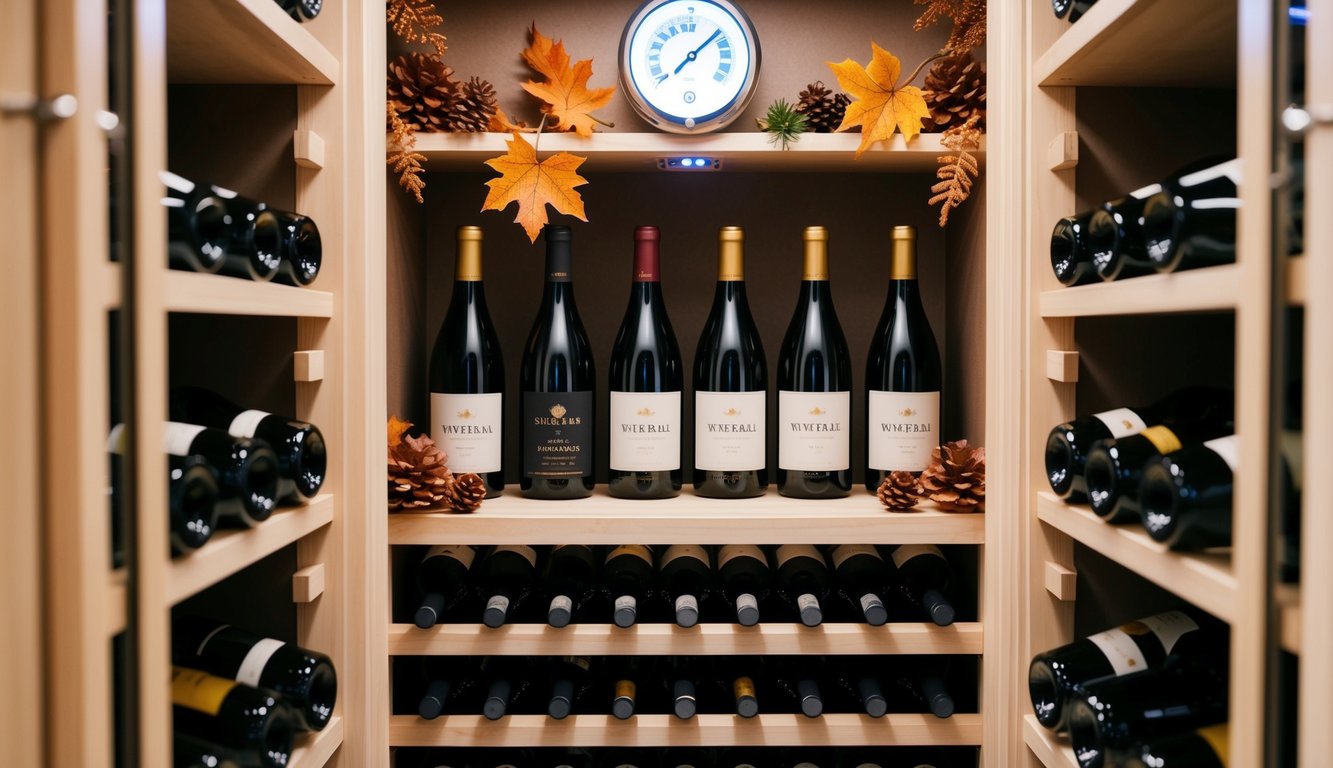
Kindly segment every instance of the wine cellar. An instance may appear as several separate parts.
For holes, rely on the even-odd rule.
[[[9,279],[0,284],[9,374],[0,378],[10,530],[1,540],[1,764],[65,768],[286,765],[296,768],[615,768],[1324,766],[1333,670],[1314,650],[1333,623],[1326,505],[1304,479],[1320,476],[1310,437],[1332,428],[1333,334],[1333,222],[1312,216],[1333,198],[1333,6],[1328,0],[700,1],[700,16],[744,10],[707,38],[686,1],[648,38],[644,74],[705,104],[733,67],[750,73],[727,108],[677,125],[636,78],[636,17],[673,0],[518,4],[463,0],[13,0],[0,9],[0,106]],[[937,125],[977,129],[974,178],[943,224],[936,194],[962,134],[938,130],[862,144],[866,132],[827,132],[862,102],[828,96],[786,137],[779,98],[801,106],[873,55],[866,78],[919,83],[978,12],[981,36],[968,42],[983,95]],[[641,294],[668,320],[678,380],[633,391],[680,394],[673,472],[626,465],[613,449],[615,349]],[[695,491],[705,463],[696,395],[726,356],[758,355],[759,417],[760,485],[725,499]],[[844,442],[850,491],[813,499],[788,496],[780,404],[789,391],[847,393]],[[930,468],[871,464],[878,387],[914,395],[938,391]],[[527,396],[551,392],[550,423],[588,418],[586,494],[533,484]],[[805,389],[789,343],[810,300],[802,281],[831,293],[846,349],[819,333],[819,355],[850,360],[850,378]],[[495,396],[498,465],[470,466],[467,446],[437,452],[440,395]],[[582,157],[565,198],[491,205],[518,144],[535,144],[534,162]],[[502,374],[441,352],[460,296],[495,335]],[[582,136],[534,81],[574,61],[600,103]],[[875,350],[901,316],[911,376],[876,385]],[[721,352],[706,343],[739,282],[740,325],[763,349]],[[656,476],[655,496],[609,485],[618,473]],[[743,283],[718,255],[743,234]],[[586,374],[532,361],[590,355]],[[934,384],[918,340],[922,329],[938,348]],[[657,59],[678,33],[691,41],[665,66]],[[916,252],[907,273],[895,247],[906,231]],[[923,114],[953,98],[926,87]],[[571,262],[544,260],[566,236]]]

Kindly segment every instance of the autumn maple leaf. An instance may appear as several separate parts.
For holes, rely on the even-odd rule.
[[[902,69],[899,58],[872,42],[872,60],[867,68],[848,58],[840,63],[826,62],[835,74],[842,89],[855,99],[847,106],[844,118],[837,131],[841,132],[858,125],[862,127],[861,141],[856,153],[857,158],[874,143],[888,140],[897,129],[909,142],[921,132],[922,118],[928,118],[930,113],[921,90],[915,86],[897,84]]]
[[[592,59],[580,60],[571,67],[570,58],[561,41],[553,41],[540,33],[534,24],[530,31],[532,42],[522,53],[522,57],[528,65],[546,78],[544,82],[529,81],[522,86],[527,92],[548,104],[543,109],[557,121],[555,127],[561,130],[573,130],[583,137],[590,137],[596,120],[590,113],[607,105],[616,91],[614,87],[588,89],[587,84],[592,74]]]
[[[486,164],[502,175],[485,183],[490,189],[482,210],[503,210],[512,202],[518,202],[518,213],[514,222],[521,224],[533,243],[548,220],[545,207],[548,203],[559,212],[587,221],[581,196],[574,188],[588,183],[575,172],[586,159],[562,151],[538,163],[536,151],[518,132],[514,132],[506,154],[486,161]]]

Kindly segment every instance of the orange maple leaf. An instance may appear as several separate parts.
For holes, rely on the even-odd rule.
[[[573,189],[588,182],[575,172],[586,159],[561,151],[538,163],[536,149],[516,131],[508,143],[508,152],[504,155],[488,160],[484,163],[502,175],[485,183],[490,189],[482,210],[503,210],[512,202],[518,202],[518,213],[514,222],[521,224],[533,243],[548,220],[545,208],[548,203],[559,212],[587,221],[581,196]]]
[[[414,425],[408,421],[400,420],[395,414],[388,419],[387,430],[388,446],[392,448],[402,443],[404,434]]]
[[[841,132],[858,125],[862,127],[861,142],[856,152],[857,158],[875,142],[888,140],[897,129],[909,142],[920,133],[923,119],[930,115],[921,90],[913,85],[897,85],[902,68],[899,59],[872,41],[872,60],[867,68],[849,58],[840,63],[826,62],[835,74],[842,89],[855,99],[848,105],[842,123],[836,131]]]
[[[527,64],[547,79],[540,83],[529,80],[522,88],[548,104],[542,109],[557,120],[556,127],[562,130],[573,130],[583,137],[591,136],[596,120],[589,113],[607,105],[614,94],[615,87],[588,89],[587,83],[592,73],[592,59],[582,60],[570,67],[570,58],[561,41],[553,41],[540,33],[533,23],[530,32],[533,42],[521,54]]]

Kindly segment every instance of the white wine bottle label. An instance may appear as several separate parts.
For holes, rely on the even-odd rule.
[[[265,667],[273,655],[285,644],[281,641],[269,638],[264,638],[255,643],[244,657],[234,678],[239,682],[251,686],[258,687]]]
[[[844,544],[836,547],[832,553],[831,558],[835,567],[840,567],[848,559],[857,555],[868,555],[882,561],[877,549],[872,545],[860,544]]]
[[[699,609],[698,606],[698,601],[696,597],[692,595],[680,595],[675,602],[675,609],[678,614],[684,611],[691,611],[697,614]]]
[[[850,392],[810,392],[778,391],[778,465],[781,469],[799,471],[839,471],[850,469]]]
[[[485,610],[487,612],[494,611],[498,612],[503,616],[507,616],[510,604],[509,598],[502,595],[494,595],[488,599]]]
[[[228,428],[228,433],[234,437],[254,438],[260,422],[272,414],[259,410],[244,410],[234,418]]]
[[[1113,438],[1117,439],[1138,433],[1146,429],[1147,425],[1141,417],[1130,408],[1120,408],[1100,413],[1094,414],[1094,417],[1101,421],[1111,433]]]
[[[687,545],[671,545],[665,552],[662,557],[660,567],[664,567],[676,559],[683,557],[689,557],[697,560],[707,565],[711,564],[709,554],[705,548],[699,545]]]
[[[537,553],[532,547],[524,545],[498,545],[491,551],[491,556],[504,552],[512,552],[518,554],[528,561],[529,564],[535,568],[537,557]]]
[[[1238,187],[1241,183],[1242,174],[1240,157],[1205,169],[1181,176],[1179,182],[1182,187],[1192,187],[1218,178],[1227,177]]]
[[[1139,200],[1145,200],[1163,190],[1161,184],[1157,183],[1153,183],[1130,192],[1129,197]]]
[[[776,557],[779,567],[785,564],[791,560],[798,557],[810,557],[820,564],[825,562],[820,552],[814,545],[802,544],[787,544],[779,547],[776,554]]]
[[[503,397],[502,393],[460,394],[431,393],[431,436],[447,457],[450,470],[457,474],[470,472],[480,474],[501,471],[501,462]]]
[[[465,569],[471,569],[475,556],[475,549],[468,545],[450,544],[452,545],[437,545],[430,548],[423,560],[438,556],[444,556],[455,560],[462,564]]]
[[[937,546],[928,544],[907,544],[896,547],[891,554],[891,559],[898,568],[904,567],[907,562],[918,556],[932,556],[944,559],[943,553]]]
[[[695,467],[707,471],[750,471],[765,469],[766,434],[766,392],[719,392],[695,391]]]
[[[610,470],[636,472],[673,471],[681,468],[681,391],[648,393],[611,391],[609,399],[610,439]]]
[[[190,446],[199,434],[204,431],[205,427],[177,422],[167,422],[165,426],[165,452],[171,455],[185,456],[190,454]]]
[[[720,568],[724,566],[732,560],[739,557],[751,557],[766,565],[767,561],[762,549],[755,545],[725,545],[719,550],[718,557],[718,567]]]
[[[1116,628],[1089,636],[1087,639],[1099,648],[1112,667],[1114,675],[1122,676],[1147,669],[1147,663],[1142,651],[1129,634],[1122,629]]]
[[[110,431],[108,440],[107,449],[109,453],[117,455],[123,455],[125,450],[125,424],[116,424]]]
[[[1234,474],[1239,464],[1239,442],[1237,436],[1233,435],[1206,441],[1203,445],[1221,457]]]
[[[592,462],[594,401],[592,391],[571,392],[523,392],[524,422],[521,426],[521,445],[524,476],[532,478],[575,478],[590,475],[593,470]]]
[[[617,558],[626,555],[635,557],[643,561],[651,566],[653,561],[652,551],[651,548],[645,545],[620,545],[608,552],[605,562],[608,563]]]
[[[198,671],[177,667],[172,671],[172,704],[185,707],[213,716],[219,715],[224,699],[238,683]]]
[[[803,594],[798,597],[797,602],[798,611],[803,613],[809,610],[819,610],[820,608],[818,597],[812,594]]]
[[[1133,622],[1120,628],[1128,634],[1144,634],[1144,630],[1153,633],[1161,644],[1165,653],[1170,654],[1178,640],[1183,636],[1199,628],[1196,622],[1188,615],[1179,611],[1170,611]]]
[[[902,471],[922,472],[930,465],[932,450],[939,445],[940,392],[895,392],[870,390],[868,400],[868,463],[870,468],[881,471]]]
[[[873,593],[868,593],[860,597],[859,601],[862,609],[863,614],[867,613],[876,608],[884,608],[883,600]]]
[[[1178,437],[1172,430],[1165,426],[1157,425],[1143,430],[1139,434],[1150,441],[1159,454],[1167,454],[1181,449],[1182,445]]]

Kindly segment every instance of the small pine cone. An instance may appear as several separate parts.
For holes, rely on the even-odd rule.
[[[931,465],[921,474],[920,483],[923,496],[938,504],[943,511],[956,512],[984,512],[985,498],[985,447],[973,447],[965,440],[950,442],[933,450]]]
[[[469,513],[474,512],[479,507],[486,496],[487,490],[484,480],[478,475],[474,473],[466,473],[455,476],[455,481],[448,487],[445,496],[448,505],[454,512]]]
[[[984,65],[974,59],[970,51],[940,59],[932,65],[926,76],[924,94],[931,116],[925,123],[927,132],[941,132],[966,123],[975,115],[981,115],[976,126],[984,131],[986,100],[986,73]]]
[[[897,470],[886,476],[877,490],[877,495],[880,501],[891,511],[906,511],[916,506],[920,497],[920,492],[917,477],[909,471]]]
[[[489,82],[474,76],[460,87],[448,119],[448,130],[456,132],[486,132],[498,106],[495,90]]]
[[[387,99],[394,103],[399,116],[404,122],[415,125],[426,131],[446,131],[460,93],[460,84],[452,78],[454,70],[431,55],[419,53],[411,53],[397,58],[389,64],[387,83]]]
[[[850,97],[843,93],[834,93],[824,85],[822,81],[817,81],[808,85],[799,95],[796,110],[807,116],[808,131],[824,133],[834,132],[841,125]]]
[[[390,447],[388,455],[388,493],[390,510],[424,508],[438,505],[444,500],[449,487],[453,485],[453,477],[447,467],[447,458],[429,436],[414,437],[405,435],[399,443]]]

